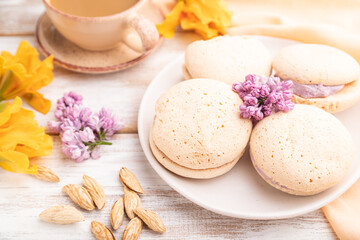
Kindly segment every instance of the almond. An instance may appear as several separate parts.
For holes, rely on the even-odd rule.
[[[134,240],[138,239],[139,236],[141,232],[142,228],[142,222],[139,218],[135,217],[129,222],[125,228],[123,233],[122,240]]]
[[[124,203],[125,209],[127,216],[131,219],[135,217],[133,210],[139,207],[140,207],[140,199],[137,193],[133,191],[125,186],[124,187]]]
[[[145,210],[141,208],[136,208],[134,211],[135,214],[151,229],[157,232],[163,233],[166,232],[166,229],[164,224],[158,215],[154,212],[150,210]]]
[[[101,240],[115,240],[115,238],[111,230],[106,227],[106,226],[101,223],[96,221],[92,221],[91,224],[91,230],[94,235],[96,239]]]
[[[69,184],[65,186],[62,189],[73,201],[81,207],[87,210],[93,210],[95,207],[92,199],[90,195],[86,189],[79,185],[75,184]]]
[[[39,217],[42,221],[59,224],[70,224],[83,221],[85,220],[82,214],[75,208],[71,206],[65,205],[58,205],[49,208],[40,213]]]
[[[105,194],[103,189],[98,183],[96,180],[86,175],[83,175],[83,184],[85,188],[89,193],[98,209],[103,209],[103,208],[105,205]]]
[[[132,172],[128,169],[124,167],[122,167],[119,174],[120,179],[122,183],[132,190],[138,193],[144,193],[144,191],[134,173]]]
[[[50,169],[44,166],[38,165],[37,166],[37,174],[34,176],[37,178],[44,181],[55,182],[60,182],[60,178]]]
[[[123,198],[121,198],[115,202],[112,207],[110,214],[110,218],[111,224],[114,230],[117,230],[121,225],[123,221],[124,217],[124,202]]]

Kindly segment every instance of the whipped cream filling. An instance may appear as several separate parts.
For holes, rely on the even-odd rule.
[[[253,158],[252,154],[250,152],[250,157],[254,167],[259,174],[263,177],[263,180],[264,178],[266,182],[270,182],[271,184],[279,187],[280,188],[288,190],[292,190],[285,186],[280,184],[280,183],[277,182],[267,175],[265,173],[256,163]]]
[[[322,98],[335,94],[344,88],[345,85],[338,85],[330,86],[319,84],[310,85],[300,84],[293,81],[293,85],[292,89],[294,94],[304,98]]]
[[[291,82],[293,82],[293,86],[292,88],[293,94],[297,95],[303,98],[309,99],[310,98],[323,98],[335,94],[341,90],[346,86],[344,85],[331,85],[316,84],[310,85],[304,84],[300,84],[294,81]],[[282,82],[289,79],[283,79],[280,78]],[[278,77],[276,74],[274,76]]]

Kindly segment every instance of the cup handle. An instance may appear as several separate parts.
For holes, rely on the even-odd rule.
[[[127,17],[126,21],[127,25],[127,29],[124,34],[123,41],[126,45],[135,51],[140,53],[145,52],[155,47],[159,40],[159,35],[154,23],[142,16],[134,13]],[[138,36],[134,36],[136,34],[131,30],[135,30]],[[140,44],[138,40],[140,38],[141,42]]]

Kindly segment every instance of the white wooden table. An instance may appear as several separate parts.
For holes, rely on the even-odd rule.
[[[48,119],[52,119],[56,101],[64,92],[75,91],[84,96],[84,104],[96,110],[104,106],[112,107],[116,113],[123,118],[126,126],[120,133],[114,136],[112,146],[105,147],[101,159],[77,163],[65,157],[61,151],[59,137],[53,134],[54,148],[52,155],[35,160],[36,163],[42,163],[55,171],[61,178],[61,183],[46,183],[29,176],[6,172],[0,169],[0,239],[93,239],[90,229],[91,220],[97,220],[110,227],[109,213],[113,202],[124,193],[118,178],[118,173],[121,166],[126,166],[137,175],[146,192],[142,199],[142,205],[156,211],[161,217],[167,227],[167,233],[159,235],[144,227],[140,239],[337,239],[320,209],[293,219],[263,221],[245,220],[226,217],[216,214],[195,205],[170,188],[152,169],[145,157],[140,146],[137,133],[137,112],[143,94],[150,81],[167,63],[183,52],[187,44],[199,37],[188,33],[178,33],[175,39],[165,40],[156,53],[138,65],[125,71],[103,75],[86,75],[75,73],[55,67],[53,82],[40,91],[53,102],[52,110],[45,116],[37,114],[39,124],[45,126]],[[101,211],[83,212],[87,221],[72,225],[55,225],[41,222],[37,215],[44,209],[57,204],[73,204],[61,190],[62,186],[69,183],[81,183],[83,173],[93,177],[104,187],[107,199],[105,208]],[[15,52],[20,40],[25,39],[35,46],[33,33],[38,16],[44,11],[40,0],[0,0],[0,49]],[[121,239],[121,234],[128,221],[126,217],[123,226],[115,233],[116,239]]]

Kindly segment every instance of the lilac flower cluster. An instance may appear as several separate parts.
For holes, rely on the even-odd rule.
[[[272,114],[272,111],[275,110],[275,112],[282,111],[287,112],[293,109],[295,105],[291,102],[292,94],[291,88],[293,84],[291,80],[286,81],[282,81],[277,77],[267,77],[258,75],[250,74],[245,77],[245,81],[236,83],[233,84],[233,91],[238,93],[241,98],[244,102],[244,104],[240,106],[240,114],[242,118],[252,119],[254,123]]]
[[[63,94],[65,95],[57,101],[57,106],[55,114],[56,121],[49,121],[48,126],[52,132],[59,133],[62,141],[62,149],[65,155],[79,162],[91,158],[89,157],[96,159],[100,157],[100,145],[109,145],[113,144],[104,140],[106,140],[123,127],[122,121],[111,113],[113,112],[109,109],[102,108],[99,113],[94,113],[88,108],[82,106],[82,96],[79,95],[73,92]]]

